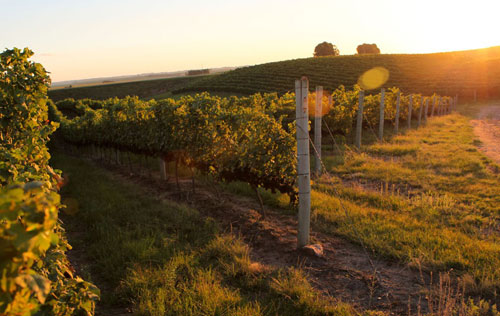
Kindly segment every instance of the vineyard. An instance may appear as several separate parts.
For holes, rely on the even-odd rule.
[[[489,297],[499,285],[497,234],[491,235],[484,240],[474,237],[476,230],[493,229],[499,220],[494,214],[496,191],[485,189],[496,177],[487,170],[490,162],[479,162],[476,154],[460,143],[463,136],[457,134],[458,142],[446,137],[430,141],[418,136],[431,146],[427,153],[416,145],[411,133],[412,128],[434,116],[449,113],[452,101],[450,97],[407,95],[395,87],[384,92],[384,125],[391,127],[395,122],[397,100],[399,99],[399,118],[402,122],[409,121],[410,112],[414,123],[403,129],[409,136],[395,136],[396,144],[386,144],[379,139],[377,143],[363,146],[361,154],[349,149],[358,112],[359,88],[350,91],[341,87],[322,97],[324,126],[321,134],[334,136],[332,146],[333,152],[341,151],[348,161],[339,165],[335,156],[327,155],[324,159],[327,171],[338,176],[333,182],[320,179],[313,186],[314,227],[329,234],[340,234],[356,243],[360,242],[378,253],[403,261],[416,262],[427,271],[453,269],[472,278],[469,282],[485,297]],[[78,100],[63,100],[51,106],[53,118],[62,124],[58,132],[67,143],[75,145],[93,158],[127,166],[138,155],[160,158],[163,163],[174,162],[191,170],[191,174],[209,174],[215,179],[247,183],[255,192],[281,192],[286,199],[279,197],[275,204],[288,209],[296,200],[296,167],[297,163],[294,119],[295,97],[291,92],[280,96],[275,93],[253,95],[246,97],[223,98],[204,93],[177,99],[142,101],[137,98],[111,99],[104,101]],[[486,173],[481,185],[469,189],[447,184],[441,175],[442,161],[430,171],[425,169],[425,155],[436,155],[438,148],[443,146],[457,152],[471,161],[453,160],[449,168],[465,168],[450,178],[463,182],[462,172]],[[365,96],[363,113],[364,133],[376,135],[374,131],[379,124],[381,93]],[[423,209],[441,213],[451,203],[461,208],[465,218],[455,213],[449,219],[453,222],[436,226],[434,215],[421,213]],[[447,116],[432,118],[431,128],[441,130],[453,129],[464,122],[460,117]],[[353,176],[364,185],[379,186],[384,193],[380,198],[370,193],[338,184],[353,181]],[[465,207],[474,191],[480,191],[484,199]],[[349,208],[352,219],[339,217],[339,204]],[[309,108],[313,118],[316,95],[312,92],[309,96]],[[69,119],[59,109],[77,109],[74,119]],[[418,173],[425,178],[416,178],[406,168],[424,168]],[[412,162],[412,157],[418,152],[422,152],[422,160]],[[472,223],[470,217],[482,216],[482,222]],[[392,165],[384,162],[385,157],[392,157]],[[399,196],[401,190],[406,192],[408,200]],[[410,214],[393,212],[407,208]],[[415,133],[425,134],[426,127]],[[429,110],[419,110],[425,105],[429,105]],[[443,196],[430,193],[444,191]],[[478,163],[482,171],[474,171]],[[419,119],[423,112],[426,118]]]
[[[208,77],[176,90],[175,93],[181,93],[203,91],[222,91],[244,93],[249,94],[259,92],[273,92],[284,93],[294,90],[293,83],[295,79],[305,75],[309,78],[311,86],[321,85],[330,90],[334,90],[341,85],[351,87],[357,83],[360,76],[366,71],[375,67],[385,67],[389,72],[389,78],[385,85],[386,88],[396,86],[406,93],[415,93],[453,95],[457,94],[465,98],[472,98],[475,89],[479,98],[500,97],[500,46],[486,49],[445,53],[397,55],[393,54],[340,56],[332,57],[308,58],[276,62],[241,68],[222,74]]]
[[[142,101],[137,98],[111,99],[102,102],[89,100],[61,100],[52,107],[53,119],[61,124],[60,133],[66,142],[82,146],[96,146],[96,150],[103,148],[158,157],[166,163],[173,161],[215,176],[219,179],[244,181],[256,188],[260,187],[288,194],[292,203],[296,198],[295,180],[296,176],[296,148],[294,118],[296,95],[289,93],[279,97],[276,93],[243,97],[222,98],[204,93],[175,100],[170,99]],[[347,91],[342,87],[321,99],[325,109],[324,119],[334,133],[345,136],[350,135],[354,124],[359,90]],[[401,107],[400,118],[407,121],[410,96],[400,94],[396,87],[385,93],[385,121],[392,123],[396,114],[395,101],[398,94]],[[365,97],[363,114],[370,127],[378,125],[381,97],[380,93]],[[422,102],[416,102],[412,116],[416,117],[426,98],[420,95],[411,95]],[[61,111],[75,115],[74,119],[68,119]],[[316,95],[310,94],[312,109]],[[436,105],[436,95],[431,97]],[[445,97],[443,102],[450,102]],[[434,115],[434,110],[427,114]]]
[[[457,94],[466,99],[465,86],[474,88],[481,98],[496,93],[494,69],[459,80],[452,71],[491,66],[498,61],[490,50],[424,55],[390,55],[352,56],[298,60],[245,68],[189,82],[173,81],[169,91],[184,92],[202,90],[256,93],[246,96],[221,97],[207,92],[148,101],[140,98],[152,92],[145,82],[140,96],[107,98],[131,90],[121,87],[90,98],[93,89],[62,99],[47,99],[48,76],[41,65],[28,61],[31,51],[9,50],[0,55],[0,119],[2,123],[0,177],[0,241],[8,250],[1,260],[0,314],[93,315],[100,294],[96,286],[76,275],[83,270],[103,289],[104,308],[123,308],[141,315],[179,314],[270,315],[357,315],[400,314],[423,308],[424,313],[443,315],[498,315],[500,282],[499,213],[500,167],[477,150],[477,143],[467,118],[457,113]],[[306,156],[324,152],[313,164],[324,169],[309,181],[312,241],[324,244],[325,254],[312,254],[296,248],[296,221],[300,159],[297,150],[299,103],[309,109],[303,126],[317,126],[318,130],[302,128],[306,142],[316,140]],[[385,89],[365,93],[357,83],[362,71],[381,65],[391,73]],[[311,84],[322,83],[325,87],[309,94],[307,87],[292,94],[294,80],[312,69]],[[78,250],[69,263],[66,228]],[[64,170],[64,176],[49,166],[48,144],[51,137],[52,163]],[[256,198],[260,208],[244,206],[248,197]],[[323,150],[316,142],[318,132],[324,140]],[[63,213],[64,227],[58,216]]]

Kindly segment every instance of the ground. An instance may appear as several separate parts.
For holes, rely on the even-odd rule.
[[[488,156],[499,164],[500,164],[500,105],[497,104],[491,105],[481,108],[477,116],[477,119],[470,121],[474,127],[474,133],[478,136],[482,143],[480,147],[483,152]]]

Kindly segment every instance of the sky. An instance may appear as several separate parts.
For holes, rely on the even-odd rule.
[[[79,79],[217,67],[250,65],[297,58],[311,57],[316,45],[324,40],[338,46],[341,54],[355,54],[357,45],[364,43],[376,43],[383,53],[429,53],[480,48],[500,45],[498,12],[500,12],[500,0],[461,1],[457,0],[348,0],[336,1],[256,0],[250,1],[200,0],[0,0],[1,16],[0,25],[0,48],[28,47],[35,52],[34,60],[41,63],[50,73],[53,82]]]

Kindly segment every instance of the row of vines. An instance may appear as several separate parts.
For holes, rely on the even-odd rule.
[[[57,129],[57,123],[48,122],[47,91],[50,80],[42,66],[29,60],[33,53],[29,50],[7,50],[0,54],[0,247],[1,251],[0,262],[0,315],[92,315],[100,292],[95,286],[76,276],[65,254],[70,247],[65,239],[63,230],[58,219],[58,212],[61,207],[60,198],[57,192],[60,181],[60,175],[49,166],[49,155],[47,145],[50,135]]]
[[[57,102],[52,108],[53,119],[61,123],[60,134],[65,141],[81,146],[94,146],[161,158],[165,161],[180,161],[187,166],[227,181],[245,181],[255,188],[260,187],[288,194],[292,203],[296,198],[296,169],[295,110],[295,95],[289,92],[279,97],[276,93],[256,94],[251,96],[222,98],[205,93],[184,97],[177,100],[169,99],[144,101],[133,97],[109,99],[104,101],[67,99]],[[359,87],[355,86],[353,90],[347,90],[342,86],[323,98],[323,119],[336,135],[349,136],[353,128],[358,106]],[[364,116],[370,125],[378,125],[381,94],[365,96]],[[395,107],[398,88],[393,88],[385,93],[385,117],[388,122],[394,121],[396,111]],[[413,107],[412,116],[417,115],[426,98],[435,99],[435,95],[428,97],[413,94]],[[400,95],[400,119],[408,119],[409,95]],[[315,116],[314,110],[315,94],[309,94],[310,115]],[[443,98],[444,102],[449,102],[449,98]]]

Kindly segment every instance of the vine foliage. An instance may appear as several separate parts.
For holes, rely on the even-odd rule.
[[[99,296],[99,290],[93,285],[74,275],[65,253],[70,247],[65,239],[58,218],[58,211],[61,206],[57,191],[61,176],[48,165],[50,157],[47,147],[50,134],[54,132],[59,125],[54,122],[49,122],[46,93],[50,80],[42,66],[29,60],[33,53],[28,49],[20,50],[15,48],[0,53],[0,226],[0,248],[2,252],[0,259],[0,315],[7,315],[89,315],[93,314],[95,303]]]

